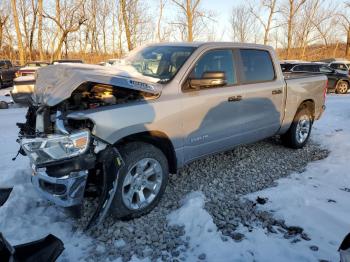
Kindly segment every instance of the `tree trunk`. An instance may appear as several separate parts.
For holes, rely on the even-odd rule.
[[[290,0],[289,13],[288,24],[287,41],[287,59],[291,58],[290,57],[290,52],[292,41],[292,37],[293,23],[294,9],[294,5],[293,0]]]
[[[275,12],[275,10],[276,0],[273,0],[271,3],[270,7],[270,11],[266,26],[265,30],[264,39],[264,45],[266,45],[268,43],[270,30],[273,16]]]
[[[186,13],[187,19],[187,30],[188,36],[187,40],[188,42],[192,42],[193,40],[193,15],[191,5],[191,0],[187,0],[186,5],[186,9],[187,15]]]
[[[347,37],[346,50],[346,54],[345,52],[346,57],[349,57],[350,55],[350,27],[349,25],[347,32]]]
[[[126,37],[127,41],[128,49],[130,52],[133,48],[131,39],[131,35],[129,26],[127,13],[126,8],[126,1],[124,0],[120,0],[121,10],[124,23]]]
[[[43,61],[44,59],[44,55],[42,45],[42,24],[43,10],[42,3],[43,5],[43,0],[38,0],[38,34],[38,47],[40,56],[40,60]]]
[[[58,45],[55,51],[54,52],[53,56],[53,60],[61,59],[61,53],[62,47],[66,39],[68,32],[63,32],[61,37],[60,38],[58,42]]]
[[[17,10],[16,5],[16,0],[11,0],[11,4],[13,16],[17,38],[19,53],[19,57],[20,63],[22,66],[25,62],[25,56],[22,39],[22,35],[20,29],[19,23]]]
[[[160,0],[160,10],[159,17],[157,23],[157,33],[158,41],[160,42],[162,41],[161,32],[161,23],[163,12],[163,0]]]
[[[3,28],[4,26],[1,20],[0,23],[0,50],[2,46],[3,32]]]

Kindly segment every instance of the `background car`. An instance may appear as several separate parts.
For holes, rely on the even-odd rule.
[[[16,73],[16,77],[26,76],[33,75],[34,75],[38,68],[49,65],[49,63],[48,62],[38,61],[34,61],[26,63],[26,65],[18,70]]]
[[[84,63],[83,60],[77,59],[61,59],[57,60],[53,60],[52,63],[53,64],[68,63]]]
[[[10,60],[0,60],[0,90],[2,87],[11,86],[15,77],[15,73],[18,69],[18,67],[14,67],[11,62]]]
[[[342,94],[346,94],[348,92],[350,85],[350,77],[348,73],[344,71],[332,69],[325,63],[318,62],[320,63],[306,63],[289,65],[288,70],[284,66],[285,70],[283,72],[301,73],[324,74],[328,77],[328,83],[327,90],[330,92],[334,92]]]
[[[339,70],[346,71],[350,73],[350,61],[337,61],[329,63],[329,67],[331,67],[333,69]]]

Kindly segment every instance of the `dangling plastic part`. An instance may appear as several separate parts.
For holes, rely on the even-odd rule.
[[[8,200],[9,196],[11,193],[13,188],[0,188],[0,207]]]
[[[0,232],[0,261],[9,262],[55,262],[62,252],[63,252],[64,248],[63,242],[55,236],[51,234],[42,239],[35,241],[15,246],[11,246],[11,244],[5,239]]]
[[[338,250],[340,255],[340,262],[350,262],[350,232],[344,239],[341,244]]]
[[[99,159],[103,166],[103,190],[101,195],[99,199],[98,205],[92,217],[88,223],[86,230],[98,225],[103,221],[106,216],[114,197],[117,187],[117,180],[119,173],[120,168],[124,165],[124,163],[120,154],[116,148],[111,146],[109,146],[104,150],[100,152]]]

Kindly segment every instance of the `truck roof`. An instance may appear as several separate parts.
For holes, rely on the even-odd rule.
[[[232,42],[218,42],[213,41],[211,42],[167,42],[159,43],[149,44],[149,46],[180,46],[199,47],[203,46],[214,47],[226,47],[230,46],[235,47],[257,48],[262,49],[272,49],[272,47],[270,46],[265,45],[248,43]]]

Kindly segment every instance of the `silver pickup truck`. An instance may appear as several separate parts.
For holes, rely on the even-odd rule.
[[[19,136],[20,152],[30,157],[33,171],[32,182],[44,197],[64,207],[79,207],[87,192],[95,192],[99,199],[99,205],[94,215],[95,220],[102,219],[109,208],[118,218],[132,218],[145,214],[154,208],[165,191],[169,173],[174,174],[187,163],[211,154],[231,149],[242,144],[252,143],[279,134],[284,144],[292,148],[302,148],[308,140],[313,122],[319,119],[324,109],[327,80],[326,76],[290,75],[287,80],[282,73],[274,50],[268,46],[247,44],[213,42],[203,43],[154,44],[138,49],[116,66],[104,67],[89,65],[52,65],[39,69],[36,81],[34,104],[29,107],[26,123],[19,123],[20,132]]]

